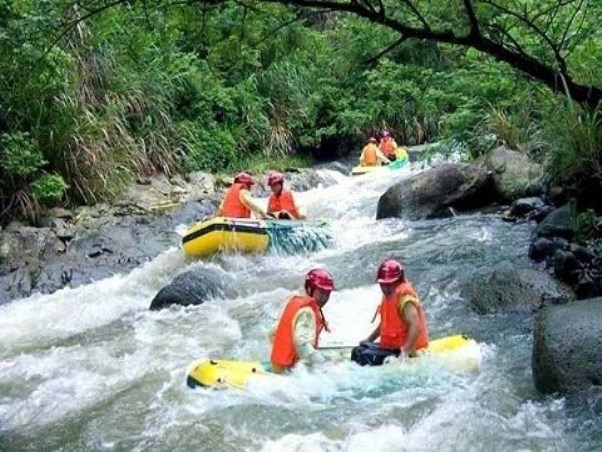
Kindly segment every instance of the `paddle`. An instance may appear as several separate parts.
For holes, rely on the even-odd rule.
[[[374,349],[380,348],[380,344],[375,342],[368,342],[364,341],[361,343],[349,345],[340,345],[330,346],[318,347],[318,350],[336,350],[351,349],[357,346],[362,345],[369,348]]]
[[[328,346],[318,347],[318,350],[322,351],[337,350],[351,349],[358,345],[356,344],[352,345],[346,345]]]

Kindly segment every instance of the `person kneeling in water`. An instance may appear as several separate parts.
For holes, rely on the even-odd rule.
[[[270,174],[267,182],[273,192],[269,195],[267,214],[279,219],[293,219],[297,220],[306,218],[299,210],[294,199],[292,191],[288,189],[283,189],[284,179],[282,174],[275,172]]]
[[[322,330],[329,331],[327,323],[321,308],[328,302],[331,292],[335,288],[332,276],[328,271],[321,269],[313,269],[307,273],[305,281],[305,295],[294,295],[288,300],[279,320],[273,336],[270,364],[272,372],[280,373],[291,368],[300,360],[310,364],[321,363],[324,359],[317,350]]]
[[[410,283],[406,280],[404,267],[396,260],[390,259],[385,261],[379,266],[376,282],[380,284],[383,297],[375,317],[380,313],[381,319],[379,324],[366,340],[361,342],[359,347],[354,348],[352,352],[352,359],[362,365],[381,365],[388,356],[398,356],[402,353],[409,357],[417,357],[428,345],[428,333],[425,315],[417,294]],[[373,343],[380,336],[380,344]]]

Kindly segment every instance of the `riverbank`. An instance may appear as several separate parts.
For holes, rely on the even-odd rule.
[[[176,229],[191,225],[205,217],[213,215],[231,178],[226,176],[216,176],[202,172],[195,172],[183,176],[177,175],[171,178],[161,175],[141,180],[130,186],[122,196],[110,205],[103,203],[92,206],[81,206],[71,210],[60,208],[51,209],[40,221],[40,227],[33,227],[14,221],[0,232],[0,304],[38,292],[48,294],[65,287],[76,287],[120,273],[126,272],[152,259],[170,247],[179,247],[181,238]],[[304,191],[312,188],[334,184],[336,180],[325,168],[348,172],[348,167],[343,164],[325,164],[312,168],[290,169],[284,172],[288,186],[296,191]],[[254,173],[257,182],[253,189],[254,196],[265,197],[269,193],[266,185],[267,171]]]

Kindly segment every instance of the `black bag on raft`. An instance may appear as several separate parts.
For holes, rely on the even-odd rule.
[[[351,356],[351,360],[357,363],[361,366],[369,365],[372,366],[377,366],[382,365],[387,357],[391,356],[398,357],[400,354],[400,350],[384,348],[382,348],[377,344],[360,344],[352,349]]]

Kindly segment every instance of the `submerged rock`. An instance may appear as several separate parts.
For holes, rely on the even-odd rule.
[[[576,297],[568,287],[557,281],[545,272],[529,268],[516,268],[508,264],[501,264],[495,267],[485,267],[477,269],[460,282],[460,293],[463,299],[469,302],[473,309],[480,314],[487,314],[499,312],[532,311],[554,304],[562,304],[572,300]]]
[[[193,269],[176,276],[172,282],[160,290],[151,303],[149,309],[152,310],[159,310],[175,304],[183,306],[194,305],[199,305],[210,299],[215,297],[221,294],[223,290],[223,282],[218,273],[207,269]]]

